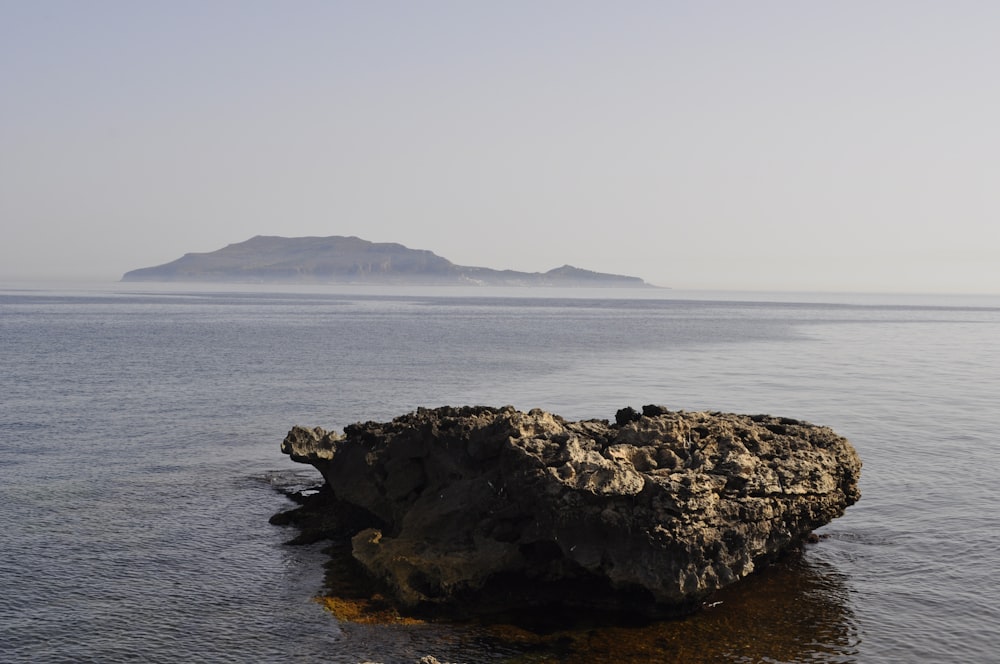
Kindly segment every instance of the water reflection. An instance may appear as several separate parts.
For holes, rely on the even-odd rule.
[[[859,637],[846,580],[835,568],[806,554],[793,555],[713,597],[703,611],[681,620],[662,621],[641,625],[589,625],[542,634],[510,626],[466,626],[424,625],[411,627],[358,625],[344,626],[348,642],[356,638],[380,652],[365,653],[379,662],[414,662],[424,655],[433,655],[441,661],[502,661],[514,664],[557,662],[568,664],[679,662],[699,664],[712,662],[765,663],[773,664],[807,662],[842,663],[857,661]]]

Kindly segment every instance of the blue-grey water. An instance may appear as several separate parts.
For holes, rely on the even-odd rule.
[[[526,661],[517,646],[484,638],[467,625],[365,626],[339,622],[312,599],[322,590],[321,546],[286,547],[294,532],[267,523],[273,513],[293,506],[274,486],[309,481],[315,473],[282,457],[278,445],[293,423],[338,428],[355,421],[390,418],[420,406],[479,404],[545,408],[570,418],[613,418],[617,408],[655,403],[678,409],[773,413],[827,425],[851,439],[863,459],[862,501],[821,531],[828,536],[792,562],[745,583],[691,620],[617,631],[569,654],[534,653],[529,661],[614,661],[614,647],[653,634],[649,661],[788,662],[983,662],[1000,660],[1000,603],[995,592],[1000,563],[1000,482],[1000,298],[684,294],[672,292],[327,289],[190,289],[111,284],[97,288],[3,287],[0,303],[0,662],[411,662],[430,654],[443,662]]]

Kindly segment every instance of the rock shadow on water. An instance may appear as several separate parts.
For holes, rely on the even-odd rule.
[[[421,654],[449,655],[457,661],[499,661],[517,664],[558,662],[568,664],[671,662],[706,664],[713,662],[813,662],[844,663],[857,661],[860,638],[851,605],[849,582],[836,568],[809,555],[810,549],[824,546],[822,538],[815,538],[737,583],[719,590],[686,616],[661,619],[620,611],[570,610],[564,607],[544,606],[462,619],[412,615],[400,610],[352,556],[350,539],[342,534],[352,518],[368,524],[370,516],[328,510],[331,494],[321,486],[288,495],[301,506],[271,518],[274,525],[295,525],[297,534],[287,543],[294,545],[325,541],[329,559],[325,566],[324,588],[317,601],[341,623],[345,638],[377,644],[381,664],[418,662]]]
[[[571,664],[674,662],[701,664],[724,662],[755,663],[786,663],[811,662],[844,663],[857,661],[859,638],[856,621],[850,606],[848,589],[844,579],[828,565],[811,561],[807,552],[791,554],[733,586],[721,590],[695,612],[682,618],[631,622],[613,620],[600,624],[594,622],[594,616],[581,617],[580,623],[555,632],[539,634],[521,627],[493,625],[493,637],[508,645],[522,643],[526,650],[510,662],[557,662]]]

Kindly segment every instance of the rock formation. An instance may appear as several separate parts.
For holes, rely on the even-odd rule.
[[[341,434],[294,426],[281,447],[294,460],[316,466],[341,507],[366,516],[352,519],[351,554],[406,609],[433,613],[498,612],[554,605],[655,614],[684,612],[698,605],[708,594],[741,578],[800,542],[857,500],[861,463],[850,443],[827,428],[787,418],[669,410],[647,405],[642,412],[622,408],[613,424],[602,420],[572,422],[544,411],[483,407],[420,409],[386,423],[369,422],[350,425]]]

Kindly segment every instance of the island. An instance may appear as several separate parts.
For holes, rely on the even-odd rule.
[[[189,253],[170,263],[128,271],[121,280],[127,282],[305,283],[421,285],[591,287],[644,288],[654,287],[637,277],[602,273],[566,265],[544,272],[525,272],[458,265],[428,250],[415,250],[396,243],[375,243],[352,236],[300,237],[257,236],[209,253]]]

